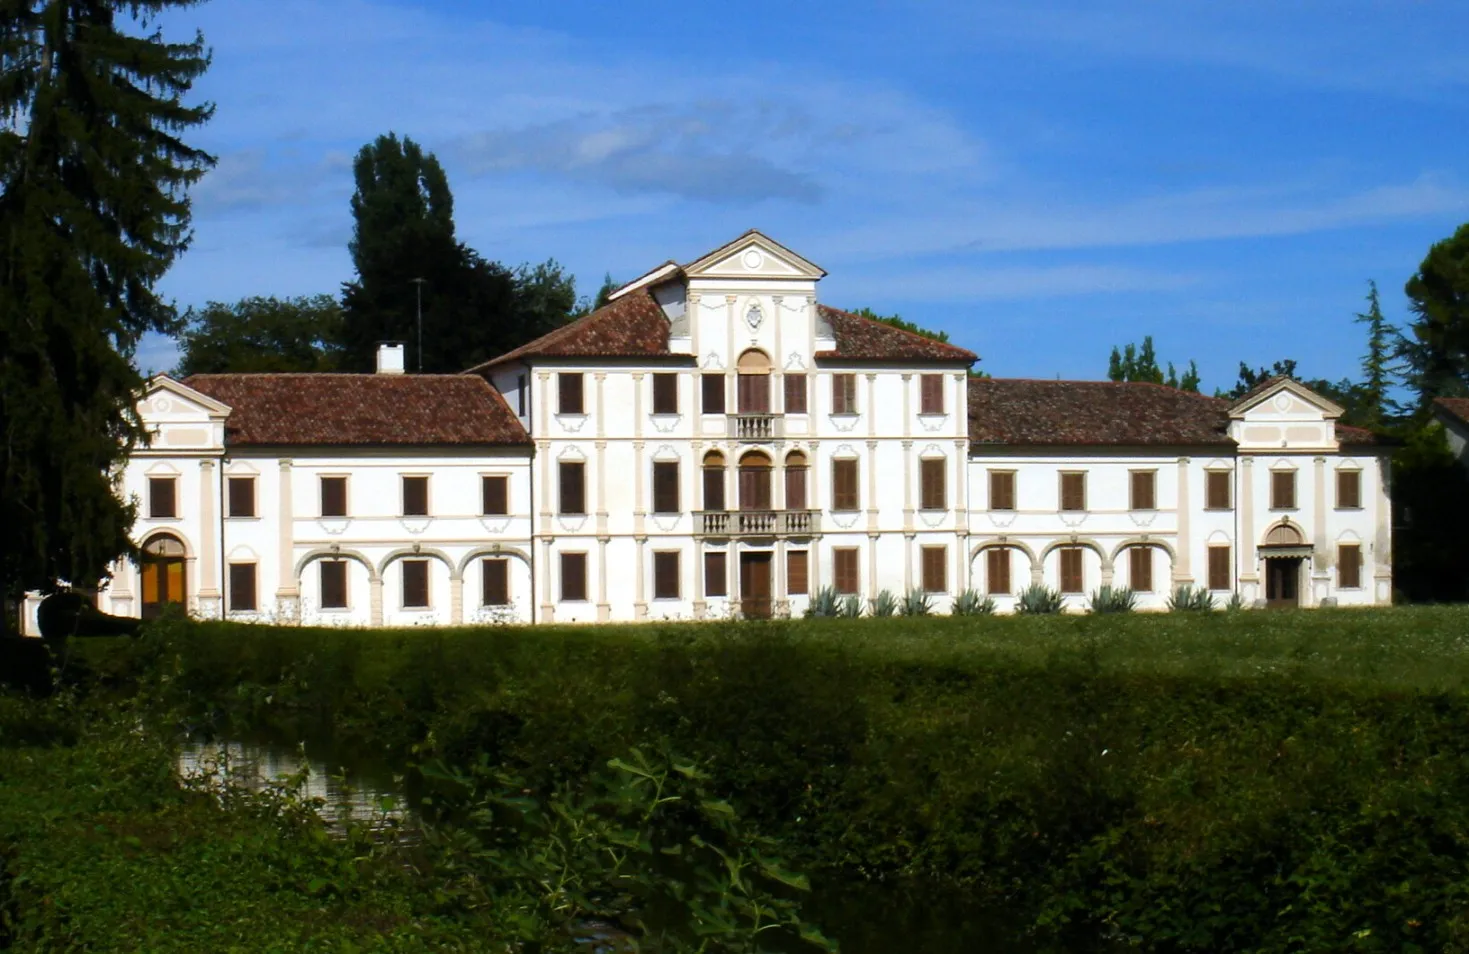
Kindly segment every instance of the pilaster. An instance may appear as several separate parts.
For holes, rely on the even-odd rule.
[[[542,547],[543,557],[542,561],[543,571],[541,575],[542,583],[542,602],[540,616],[542,620],[549,623],[554,621],[554,588],[556,584],[555,577],[559,575],[560,567],[553,565],[552,552],[553,537],[548,535],[542,538]]]
[[[199,544],[199,614],[206,618],[222,618],[223,610],[219,580],[220,569],[217,565],[220,548],[219,534],[220,524],[216,516],[216,492],[218,488],[218,480],[215,472],[216,462],[212,460],[201,460],[199,464],[199,476],[200,512],[201,526]]]
[[[299,590],[294,571],[293,548],[294,527],[293,460],[284,458],[278,461],[279,480],[278,495],[279,524],[277,538],[278,578],[277,599],[279,613],[294,619],[298,610]]]
[[[1240,538],[1236,542],[1235,548],[1240,562],[1238,579],[1242,583],[1258,584],[1259,578],[1256,568],[1256,539],[1259,534],[1254,522],[1254,457],[1243,456],[1238,459],[1238,504],[1240,508]]]
[[[1172,579],[1175,586],[1189,584],[1193,581],[1191,570],[1192,541],[1190,531],[1191,508],[1190,499],[1190,457],[1180,457],[1177,464],[1177,495],[1176,512],[1177,534],[1175,550],[1176,554]]]
[[[645,621],[648,617],[648,605],[646,599],[646,584],[647,566],[646,552],[647,536],[641,534],[635,537],[636,549],[635,615],[637,621]]]
[[[611,538],[605,535],[599,535],[597,539],[598,549],[598,601],[597,608],[599,621],[604,622],[611,621],[611,609],[608,592],[608,572],[607,549]]]
[[[382,578],[374,573],[369,582],[369,609],[370,625],[374,627],[380,627],[384,625],[384,595],[383,591],[384,585]]]

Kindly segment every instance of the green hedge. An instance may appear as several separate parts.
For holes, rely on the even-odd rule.
[[[708,762],[718,787],[766,832],[791,845],[804,865],[960,879],[1021,908],[1061,939],[1111,933],[1158,950],[1469,950],[1469,700],[1468,611],[1456,607],[1367,611],[845,621],[629,627],[387,631],[336,631],[171,623],[135,644],[87,644],[74,661],[124,689],[136,679],[203,718],[252,723],[329,719],[340,735],[407,753],[411,747],[453,763],[484,752],[540,784],[573,778],[632,745],[657,740]],[[140,680],[148,669],[167,675],[166,683]]]

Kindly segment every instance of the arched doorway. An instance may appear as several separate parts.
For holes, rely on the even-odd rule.
[[[1284,523],[1270,529],[1259,549],[1265,564],[1266,588],[1266,606],[1271,607],[1292,607],[1300,605],[1300,582],[1305,559],[1311,555],[1311,550],[1299,528],[1289,523]]]
[[[158,534],[149,539],[143,546],[141,560],[142,590],[141,614],[144,619],[156,618],[162,611],[164,606],[171,603],[185,604],[187,589],[186,551],[182,541],[170,534]]]

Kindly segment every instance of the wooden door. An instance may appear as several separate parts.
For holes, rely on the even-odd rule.
[[[740,584],[741,612],[747,618],[765,619],[772,615],[772,555],[767,552],[741,553],[740,560]]]
[[[1292,558],[1266,558],[1266,601],[1268,607],[1294,607],[1299,605],[1299,582],[1302,559],[1298,557]]]
[[[149,556],[144,559],[142,567],[142,601],[141,614],[144,619],[152,619],[159,615],[167,603],[185,603],[185,560],[181,557],[155,557]]]

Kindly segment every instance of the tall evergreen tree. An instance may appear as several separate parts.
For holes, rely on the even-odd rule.
[[[1183,390],[1198,392],[1199,378],[1195,362],[1190,361],[1189,370],[1180,378],[1173,364],[1169,363],[1166,375],[1159,366],[1152,337],[1145,336],[1140,347],[1130,343],[1120,349],[1114,345],[1109,359],[1108,380],[1120,382],[1142,382],[1163,384]]]
[[[177,317],[155,291],[156,283],[190,241],[188,189],[214,161],[180,138],[212,116],[211,105],[187,105],[183,99],[210,62],[201,34],[184,43],[166,41],[152,22],[172,8],[191,6],[190,0],[5,0],[0,5],[0,349],[0,520],[0,582],[7,598],[63,580],[88,584],[100,579],[110,561],[128,552],[133,506],[117,498],[111,476],[143,434],[131,410],[143,382],[129,360],[144,332],[172,330]]]
[[[1415,316],[1406,334],[1399,338],[1399,355],[1404,359],[1407,383],[1418,395],[1420,416],[1425,416],[1434,397],[1469,395],[1469,223],[1458,227],[1454,235],[1433,245],[1405,289]]]
[[[1362,414],[1366,426],[1376,429],[1382,427],[1387,416],[1388,390],[1391,372],[1392,330],[1381,312],[1378,291],[1375,281],[1369,281],[1368,311],[1355,316],[1355,322],[1367,325],[1367,351],[1362,360],[1363,379],[1358,388]]]

